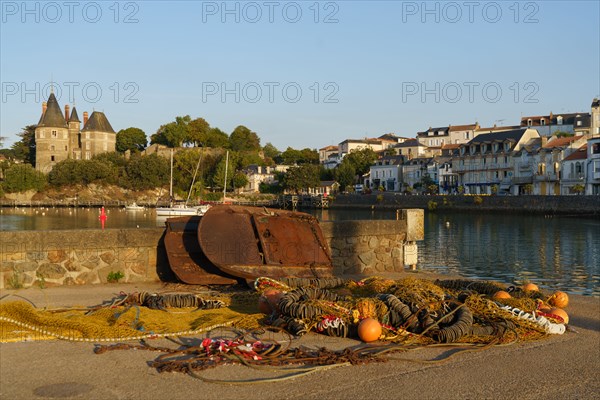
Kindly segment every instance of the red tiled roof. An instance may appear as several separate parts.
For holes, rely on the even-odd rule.
[[[449,126],[449,129],[451,132],[454,131],[473,130],[477,128],[477,124],[471,124],[469,125],[463,125]]]
[[[329,145],[329,146],[324,147],[318,150],[323,151],[338,150],[338,146],[333,145]]]
[[[546,143],[543,147],[544,148],[552,148],[565,146],[582,138],[583,136],[579,135],[581,136],[576,136],[562,137],[554,139]]]
[[[567,157],[562,160],[564,161],[579,160],[586,159],[587,157],[587,144],[586,144],[582,146],[576,151]]]

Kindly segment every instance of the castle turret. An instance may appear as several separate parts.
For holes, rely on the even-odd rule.
[[[35,130],[36,154],[36,169],[43,172],[49,172],[56,163],[68,158],[69,152],[69,133],[68,126],[54,93],[51,93],[47,102],[42,104],[42,114]]]
[[[95,110],[87,119],[86,116],[87,112],[84,112],[84,127],[82,128],[80,136],[81,140],[81,144],[82,158],[87,159],[91,158],[91,156],[105,152],[114,152],[116,148],[116,134],[104,113]]]

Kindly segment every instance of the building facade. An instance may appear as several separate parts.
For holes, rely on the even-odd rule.
[[[47,101],[42,104],[42,114],[35,130],[36,156],[36,170],[46,173],[50,172],[56,163],[69,159],[79,160],[84,159],[89,160],[95,155],[107,152],[114,152],[116,147],[116,134],[103,112],[94,111],[89,118],[87,112],[83,112],[83,129],[75,107],[71,111],[69,105],[65,105],[64,115],[55,96],[52,92]]]

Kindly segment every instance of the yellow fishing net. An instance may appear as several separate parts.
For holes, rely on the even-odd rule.
[[[29,303],[22,301],[16,301],[0,303],[0,342],[31,340],[40,340],[54,338],[69,340],[99,341],[113,339],[117,340],[136,339],[158,335],[163,336],[204,332],[213,328],[223,326],[234,326],[241,329],[254,329],[261,325],[259,321],[265,317],[259,313],[255,302],[249,302],[245,295],[237,301],[234,296],[227,307],[204,310],[197,310],[193,308],[184,308],[157,310],[135,305],[123,306],[93,310],[63,310],[57,311],[36,309]]]

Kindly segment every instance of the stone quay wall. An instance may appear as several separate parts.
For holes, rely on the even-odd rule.
[[[463,195],[404,195],[399,193],[383,192],[385,193],[364,195],[360,194],[342,194],[336,195],[335,200],[331,203],[330,208],[400,209],[416,208],[435,211],[498,212],[532,213],[554,215],[592,215],[600,218],[600,196],[596,195],[592,196],[577,195],[563,196],[550,196],[528,195],[517,196]]]
[[[160,228],[143,229],[71,230],[39,231],[0,231],[0,288],[42,287],[107,283],[108,274],[121,272],[123,277],[119,282],[134,282],[157,281],[176,282],[175,277],[169,267],[163,241],[164,229]],[[379,272],[402,271],[406,265],[416,265],[416,241],[423,239],[423,210],[401,210],[398,221],[346,221],[321,223],[321,229],[331,250],[335,276],[354,275],[371,275]]]

